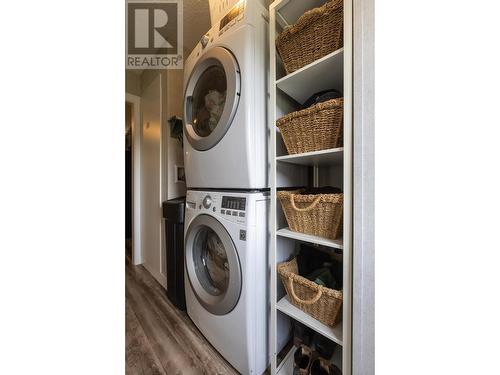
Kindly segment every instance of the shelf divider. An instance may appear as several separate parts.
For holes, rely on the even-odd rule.
[[[285,228],[279,229],[276,233],[278,236],[285,237],[297,240],[315,244],[338,249],[343,249],[343,239],[337,239],[333,240],[317,236],[302,233],[293,231],[287,227]]]
[[[336,148],[323,150],[304,153],[279,156],[276,157],[276,161],[283,162],[299,165],[312,166],[324,166],[343,165],[343,147]]]
[[[341,48],[319,59],[300,69],[277,80],[276,85],[279,89],[300,103],[303,103],[312,95],[321,91],[329,89],[335,89],[343,93],[343,71],[344,49]]]
[[[286,297],[281,298],[276,305],[277,309],[290,317],[300,322],[329,339],[340,345],[343,345],[343,341],[342,322],[338,323],[335,327],[332,328],[320,322],[304,312],[292,304],[289,300],[288,296],[284,296]]]

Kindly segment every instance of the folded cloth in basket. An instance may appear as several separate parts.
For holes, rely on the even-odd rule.
[[[313,195],[320,194],[337,194],[342,193],[342,191],[339,187],[325,186],[323,187],[308,187],[298,194],[307,195],[308,195],[315,194]]]
[[[316,104],[321,103],[327,101],[331,99],[341,98],[343,96],[341,92],[337,90],[333,89],[329,90],[326,90],[318,92],[309,97],[301,106],[301,109],[305,109],[310,107]]]

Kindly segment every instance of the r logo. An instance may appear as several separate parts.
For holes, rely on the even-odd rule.
[[[127,68],[147,69],[170,68],[182,68],[182,3],[175,0],[155,0],[151,1],[127,0]]]

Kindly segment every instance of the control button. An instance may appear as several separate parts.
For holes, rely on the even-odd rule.
[[[239,235],[240,240],[245,241],[246,241],[246,230],[240,230],[240,237]]]
[[[200,210],[202,207],[200,203],[199,208]]]
[[[200,41],[203,48],[205,48],[207,45],[209,41],[209,35],[207,34],[202,36]]]
[[[245,213],[243,212],[239,212],[239,217],[245,217]]]
[[[208,194],[203,200],[203,202],[202,202],[205,209],[209,209],[211,207],[212,201],[211,197]]]
[[[226,215],[231,215],[231,211],[230,210],[226,210]]]
[[[225,210],[223,209],[221,209],[220,213],[223,214],[225,214]]]
[[[216,212],[216,207],[213,207],[213,212]]]
[[[238,212],[234,211],[232,213],[233,216],[237,216],[238,214]]]

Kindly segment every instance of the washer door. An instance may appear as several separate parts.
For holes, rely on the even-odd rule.
[[[212,148],[224,137],[232,122],[238,106],[240,94],[240,71],[236,59],[227,49],[220,47],[214,47],[202,56],[195,66],[187,83],[184,101],[184,116],[185,120],[184,131],[189,142],[193,148],[202,151]]]
[[[234,244],[229,234],[221,223],[211,216],[207,215],[199,215],[191,223],[186,233],[185,250],[186,271],[192,288],[198,300],[206,310],[215,315],[224,315],[233,310],[239,299],[242,286],[242,278],[239,258]]]

